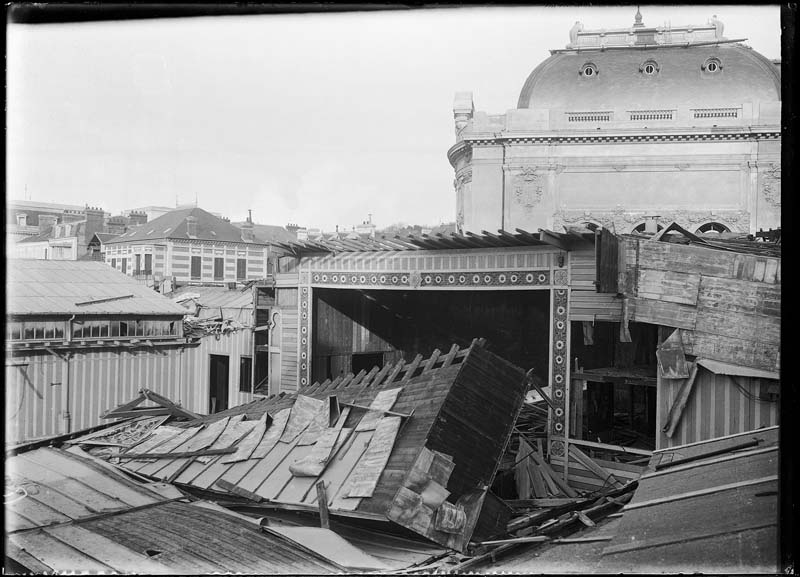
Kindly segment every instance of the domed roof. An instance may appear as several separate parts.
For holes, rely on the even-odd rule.
[[[555,109],[581,111],[631,107],[637,109],[660,109],[681,106],[711,107],[762,101],[779,101],[781,97],[780,68],[757,52],[740,44],[715,44],[694,46],[664,46],[656,48],[621,48],[606,50],[569,50],[557,52],[543,62],[530,74],[521,91],[517,108]],[[714,58],[719,69],[713,71],[705,66]],[[651,75],[645,72],[646,63],[655,64]],[[595,70],[587,76],[582,71],[590,64]]]

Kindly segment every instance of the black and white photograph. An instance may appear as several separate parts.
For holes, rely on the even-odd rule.
[[[797,402],[793,384],[781,386],[781,165],[791,172],[793,140],[781,147],[794,113],[789,99],[797,5],[771,4],[480,5],[443,4],[8,2],[6,6],[5,391],[5,574],[302,575],[793,574],[797,534],[791,450]]]

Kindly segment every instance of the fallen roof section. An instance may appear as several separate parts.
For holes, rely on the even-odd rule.
[[[17,565],[17,569],[40,573],[84,571],[98,573],[201,574],[219,572],[306,574],[340,573],[346,568],[274,535],[263,532],[257,522],[208,504],[187,502],[186,496],[169,498],[130,479],[107,464],[63,449],[40,448],[14,456],[6,460],[6,487],[7,557]]]
[[[407,366],[404,361],[305,387],[296,394],[268,398],[180,425],[159,427],[142,442],[118,456],[128,471],[214,494],[243,497],[263,506],[311,511],[327,508],[330,514],[393,522],[448,547],[463,551],[475,531],[482,536],[504,526],[511,511],[488,491],[520,410],[527,386],[523,371],[490,352],[477,339],[464,351],[454,345],[447,355],[436,351],[426,360],[420,354]],[[479,518],[483,509],[493,511],[492,522]]]

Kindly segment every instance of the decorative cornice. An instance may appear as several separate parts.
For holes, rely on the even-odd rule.
[[[733,140],[752,140],[779,139],[781,135],[780,129],[757,131],[691,133],[609,134],[598,134],[566,135],[562,134],[527,136],[517,136],[467,137],[458,144],[465,147],[470,146],[509,144],[562,144],[609,143],[653,142],[695,142]],[[456,153],[454,146],[450,153]]]

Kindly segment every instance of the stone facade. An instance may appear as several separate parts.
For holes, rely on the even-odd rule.
[[[457,93],[454,105],[456,143],[447,154],[454,169],[458,229],[463,232],[553,229],[590,223],[610,227],[620,234],[642,229],[647,216],[656,216],[663,225],[673,220],[693,231],[710,228],[750,233],[780,226],[780,67],[734,39],[722,37],[722,24],[715,20],[704,26],[667,29],[645,27],[638,18],[631,28],[586,32],[578,22],[570,33],[571,42],[565,50],[556,50],[532,72],[523,87],[517,108],[501,116],[475,111],[470,93]]]

